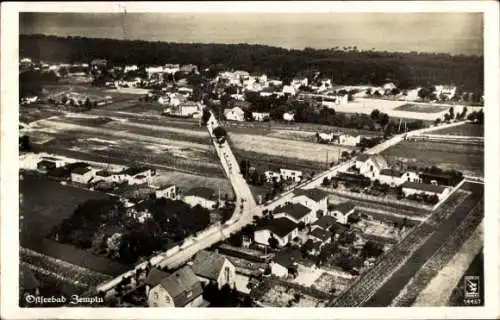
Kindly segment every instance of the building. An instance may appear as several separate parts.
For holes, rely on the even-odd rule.
[[[232,121],[244,121],[245,119],[245,114],[243,110],[239,107],[234,107],[230,109],[229,108],[225,109],[224,110],[224,115],[227,120]]]
[[[176,186],[174,185],[169,185],[169,186],[162,188],[159,189],[155,191],[155,195],[157,199],[162,198],[164,198],[174,200],[178,199],[177,198],[177,193]]]
[[[284,87],[283,85],[282,93],[285,95],[295,96],[296,94],[296,88],[290,85],[285,85]]]
[[[295,182],[300,182],[302,179],[302,171],[287,169],[281,168],[280,170],[280,174],[284,180],[291,180]]]
[[[144,183],[149,184],[151,183],[151,179],[155,174],[156,173],[154,169],[147,168],[141,167],[130,167],[132,168],[128,168],[121,172],[125,176],[125,180],[127,180],[128,184],[133,185],[146,184]]]
[[[283,113],[283,120],[288,121],[293,121],[295,120],[294,116],[295,117],[294,113],[290,112],[287,112]]]
[[[37,163],[37,170],[40,172],[45,173],[49,171],[57,168],[56,163],[53,161],[46,160],[42,160]]]
[[[437,97],[438,98],[444,97],[445,99],[449,100],[455,96],[457,88],[455,87],[457,86],[447,85],[437,85],[433,88],[435,88],[434,93]]]
[[[109,62],[105,59],[94,59],[93,61],[92,59],[91,65],[90,63],[92,69],[102,69],[107,67],[108,63]]]
[[[308,86],[308,78],[306,77],[302,78],[296,78],[292,79],[291,84],[291,86],[297,89],[302,86]]]
[[[100,170],[95,173],[94,182],[101,182],[99,181],[110,183],[120,183],[125,182],[127,181],[127,177],[124,173],[120,172],[112,172],[105,170]]]
[[[373,180],[378,179],[381,170],[388,168],[387,161],[380,155],[368,155],[363,153],[357,156],[355,165],[356,169],[358,169],[360,174],[365,176]]]
[[[311,189],[297,189],[294,193],[294,197],[291,201],[295,203],[299,203],[309,208],[315,213],[319,210],[323,211],[323,213],[326,213],[327,207],[327,202],[329,193],[323,190],[316,188]]]
[[[212,189],[201,187],[198,187],[187,190],[183,196],[183,201],[187,203],[193,207],[199,205],[210,210],[215,209],[218,202]]]
[[[186,64],[181,66],[179,71],[182,72],[186,73],[190,73],[199,74],[198,66],[193,64]]]
[[[311,230],[317,229],[317,228],[321,229],[325,231],[329,230],[336,222],[336,219],[332,216],[328,215],[324,215],[321,217],[311,225]]]
[[[213,283],[217,283],[219,289],[228,284],[231,288],[235,288],[236,269],[233,263],[232,263],[225,257],[215,252],[214,252],[204,250],[197,253],[191,267],[198,278],[202,283],[207,284],[211,282]]]
[[[415,194],[436,195],[441,201],[450,191],[450,187],[441,186],[432,184],[419,183],[411,182],[406,182],[402,184],[402,191],[406,198],[411,195]]]
[[[272,183],[275,178],[278,183],[281,179],[281,176],[279,172],[274,171],[270,170],[268,170],[264,172],[264,175],[267,183]]]
[[[196,114],[201,114],[201,109],[202,109],[201,105],[195,102],[190,101],[186,101],[182,102],[179,101],[179,105],[173,105],[170,107],[164,110],[164,113],[171,116],[182,117],[188,118],[189,117],[195,117],[198,115]]]
[[[338,223],[342,224],[346,224],[348,223],[348,219],[351,214],[355,212],[355,204],[349,201],[345,201],[347,202],[343,202],[335,204],[331,204],[328,209],[329,209],[328,215],[330,215],[334,217]]]
[[[332,233],[321,228],[315,228],[309,232],[307,236],[309,240],[310,239],[316,242],[321,242],[319,243],[325,244],[329,243],[331,241]]]
[[[340,105],[344,105],[348,103],[348,95],[346,94],[338,94],[340,95],[330,96],[322,96],[321,102],[322,106],[324,106],[328,108],[333,108],[336,106]]]
[[[339,145],[348,146],[357,146],[361,141],[361,137],[360,135],[356,136],[354,136],[347,134],[340,134],[338,137],[338,143]]]
[[[258,244],[266,246],[269,246],[269,240],[271,237],[275,238],[278,242],[278,247],[283,247],[287,245],[293,238],[297,237],[298,233],[298,227],[296,223],[289,219],[284,217],[282,218],[275,218],[268,222],[266,226],[260,228],[254,232],[254,241]]]
[[[317,218],[316,213],[309,208],[299,203],[291,203],[289,202],[284,205],[276,208],[273,213],[275,219],[284,217],[292,221],[297,224],[301,222],[308,224],[313,223]]]
[[[252,112],[252,119],[255,121],[266,121],[270,120],[270,113],[268,112]]]
[[[388,169],[382,169],[380,173],[378,180],[383,184],[387,184],[393,187],[402,185],[403,183],[407,181],[411,182],[420,183],[421,179],[417,173],[411,171],[403,172],[398,170]]]
[[[95,171],[88,167],[81,166],[71,170],[71,181],[78,183],[85,184],[89,183],[94,177]]]
[[[285,278],[291,273],[295,273],[297,269],[297,260],[298,262],[302,254],[297,250],[290,249],[288,250],[282,250],[278,252],[273,260],[270,264],[271,270],[271,274],[277,277],[281,278]]]
[[[145,280],[146,292],[149,307],[199,307],[205,303],[202,296],[203,290],[200,282],[191,268],[186,266],[170,274],[157,269],[152,269]]]
[[[139,70],[137,65],[126,65],[123,70],[124,73],[135,71]]]
[[[382,87],[386,93],[388,91],[390,92],[395,89],[397,89],[397,86],[392,82],[387,82],[389,83],[385,83]]]

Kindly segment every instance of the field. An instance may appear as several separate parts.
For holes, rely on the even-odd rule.
[[[408,164],[415,165],[419,167],[437,166],[443,169],[455,169],[461,171],[466,175],[479,176],[484,176],[484,147],[481,145],[471,145],[453,144],[441,142],[417,141],[403,141],[381,153],[390,163],[399,163],[402,161]]]
[[[468,124],[463,124],[459,126],[456,126],[435,131],[432,132],[433,134],[446,135],[472,136],[477,137],[483,137],[484,135],[484,127],[483,125],[467,123]]]
[[[95,99],[103,98],[110,95],[113,99],[113,101],[121,101],[133,99],[137,99],[137,94],[129,93],[125,92],[121,90],[113,90],[100,87],[94,87],[90,85],[76,84],[59,84],[55,85],[44,85],[43,87],[44,95],[48,97],[57,97],[66,94],[70,94],[72,93],[84,96],[89,96],[90,100]]]
[[[171,184],[175,184],[178,189],[186,191],[192,188],[197,187],[206,187],[218,192],[218,188],[220,188],[221,199],[226,194],[228,194],[229,198],[233,198],[234,194],[231,183],[226,179],[211,177],[201,177],[197,175],[181,172],[173,171],[169,172],[157,171],[157,175],[153,179],[153,184],[160,186],[166,186]]]
[[[405,111],[423,113],[437,113],[449,110],[449,106],[444,106],[432,104],[427,105],[425,104],[405,104],[403,105],[398,107],[393,110]]]
[[[45,177],[29,174],[24,174],[23,178],[20,182],[20,195],[22,195],[22,203],[20,204],[21,232],[31,236],[44,237],[50,232],[53,227],[59,225],[62,220],[71,215],[78,205],[90,199],[103,199],[109,197],[105,194],[68,186],[61,185],[58,181],[51,180]]]

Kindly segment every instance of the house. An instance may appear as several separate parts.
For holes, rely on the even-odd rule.
[[[333,234],[331,232],[324,230],[321,228],[315,228],[312,230],[307,234],[308,238],[314,241],[318,241],[323,244],[329,243]]]
[[[382,87],[385,92],[389,91],[390,92],[395,89],[397,89],[397,86],[392,82],[387,82],[389,83],[385,83]]]
[[[296,88],[290,85],[285,85],[284,87],[283,85],[282,93],[285,95],[295,96],[296,94]]]
[[[311,189],[298,189],[294,191],[294,197],[291,201],[295,203],[299,203],[309,208],[315,213],[319,210],[322,210],[324,214],[327,209],[327,201],[329,193],[323,190],[316,188]]]
[[[297,89],[302,86],[308,86],[308,78],[306,77],[302,78],[296,78],[292,79],[291,84],[291,86]]]
[[[329,210],[328,215],[330,215],[334,217],[338,223],[342,224],[346,224],[348,223],[348,219],[351,214],[355,212],[355,204],[349,201],[345,201],[347,202],[343,202],[329,205],[328,212]]]
[[[137,185],[146,183],[149,184],[151,183],[151,179],[155,174],[156,173],[154,169],[147,168],[143,167],[130,167],[120,173],[124,175],[125,175],[125,180],[127,180],[128,184],[133,185]]]
[[[292,121],[296,120],[293,118],[295,117],[294,113],[290,112],[287,112],[283,113],[283,120],[288,121]]]
[[[382,169],[380,173],[378,180],[383,184],[387,184],[393,187],[395,186],[399,186],[406,181],[420,183],[420,178],[418,174],[414,172],[410,171],[404,172],[398,170],[388,169]]]
[[[280,175],[286,180],[291,180],[295,182],[300,182],[302,179],[302,171],[287,169],[281,168],[280,171]]]
[[[133,71],[137,71],[138,70],[138,66],[136,65],[126,65],[123,70],[124,74],[125,73]]]
[[[192,73],[197,74],[199,73],[198,66],[193,64],[186,64],[181,66],[179,71],[181,72],[188,73]]]
[[[189,190],[184,193],[183,197],[183,201],[187,203],[193,207],[199,205],[210,210],[214,209],[217,205],[217,201],[215,197],[214,192],[212,189],[201,187],[197,187]]]
[[[448,85],[437,85],[433,88],[435,89],[433,93],[438,97],[438,98],[443,97],[448,100],[454,97],[456,93],[457,88],[456,86]]]
[[[155,191],[155,195],[157,199],[162,198],[170,199],[172,200],[176,200],[177,198],[177,193],[176,186],[174,185],[170,185],[168,186]]]
[[[326,231],[330,229],[336,222],[336,219],[332,216],[328,215],[324,215],[321,217],[311,225],[311,230],[317,229],[318,228]]]
[[[274,171],[270,170],[268,170],[264,172],[264,175],[267,183],[272,183],[275,178],[278,183],[281,179],[281,176],[279,172]]]
[[[146,293],[149,307],[197,307],[203,305],[204,301],[202,296],[203,292],[201,283],[198,279],[193,271],[188,265],[170,274],[162,271],[155,268],[151,270],[145,280]]]
[[[346,94],[338,94],[340,95],[330,96],[322,96],[321,101],[322,106],[324,106],[328,108],[333,108],[336,106],[340,105],[344,105],[348,103],[348,95]]]
[[[356,136],[354,136],[347,134],[340,134],[338,137],[338,143],[339,145],[350,146],[357,146],[361,141],[361,137],[360,135]]]
[[[295,272],[297,269],[297,262],[301,257],[300,251],[292,249],[282,250],[278,252],[273,260],[270,264],[271,269],[271,273],[275,276],[280,278],[284,278],[288,276],[291,272]]]
[[[358,155],[356,159],[355,165],[356,169],[358,169],[360,174],[365,176],[373,180],[378,179],[381,170],[388,168],[387,161],[380,155],[368,155],[364,153]]]
[[[219,289],[228,284],[231,288],[235,288],[236,269],[233,263],[231,262],[225,257],[215,252],[203,250],[197,253],[191,267],[198,278],[202,283],[207,284],[211,282],[217,283]]]
[[[85,184],[89,183],[94,177],[95,171],[93,170],[89,167],[79,166],[81,167],[77,167],[72,170],[71,171],[71,181],[78,183]]]
[[[101,182],[99,181],[110,183],[120,183],[128,181],[126,175],[121,172],[110,172],[106,170],[101,170],[96,172],[94,178],[94,182]]]
[[[276,208],[273,212],[274,218],[279,218],[284,217],[289,219],[298,224],[302,222],[306,224],[309,224],[313,222],[317,219],[316,213],[309,208],[299,203],[294,203],[288,202],[284,205]]]
[[[195,117],[197,113],[201,113],[201,105],[195,102],[189,101],[183,101],[185,102],[180,102],[179,105],[168,108],[164,111],[164,113],[171,116],[184,117]]]
[[[49,171],[57,168],[56,164],[54,161],[46,160],[42,160],[37,163],[37,170],[40,172],[45,173]]]
[[[260,228],[254,232],[254,241],[260,245],[269,246],[269,239],[272,237],[278,241],[278,246],[283,247],[287,245],[294,238],[298,235],[298,227],[296,223],[289,219],[284,217],[282,218],[275,218],[268,222],[266,226]]]
[[[66,165],[66,161],[62,159],[57,158],[48,156],[45,156],[41,157],[41,159],[46,161],[53,162],[55,164],[56,168],[58,168],[62,167]]]
[[[270,113],[268,112],[252,112],[252,119],[255,121],[268,121],[270,118]]]
[[[245,119],[245,114],[243,110],[239,107],[235,107],[231,109],[228,109],[230,108],[224,109],[224,115],[227,120],[234,121],[244,121]]]
[[[411,195],[415,194],[436,195],[441,201],[450,191],[450,187],[441,186],[432,184],[419,183],[411,182],[406,182],[402,184],[402,191],[406,198]]]

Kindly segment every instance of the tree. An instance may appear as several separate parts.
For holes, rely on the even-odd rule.
[[[449,122],[451,119],[451,117],[449,113],[446,113],[444,116],[444,120],[447,122]]]
[[[449,111],[450,119],[454,119],[455,117],[454,108],[452,107],[450,107]]]
[[[207,109],[209,108],[203,108],[202,114],[202,118],[201,118],[203,126],[204,125],[206,125],[211,116],[211,114],[209,110]]]
[[[321,185],[326,187],[327,186],[330,184],[330,179],[329,181],[328,177],[325,177],[322,181]]]
[[[279,244],[278,240],[271,235],[268,241],[269,246],[274,249],[276,249],[277,248]]]
[[[362,254],[365,260],[366,259],[372,257],[376,257],[380,256],[383,252],[383,245],[377,242],[371,241],[373,240],[368,240],[365,244],[362,250]]]
[[[65,95],[63,95],[61,99],[61,103],[64,104],[66,104],[68,101],[68,97]]]
[[[380,113],[381,112],[377,109],[373,109],[370,115],[370,116],[372,120],[378,120]]]
[[[389,118],[388,114],[384,113],[383,112],[380,116],[379,122],[382,127],[385,127],[389,122]]]
[[[32,150],[29,136],[25,135],[24,135],[19,138],[19,150],[22,151],[30,151]]]
[[[435,127],[436,126],[440,124],[441,123],[441,119],[440,118],[436,118],[434,122]]]

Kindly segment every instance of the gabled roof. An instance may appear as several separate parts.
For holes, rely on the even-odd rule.
[[[329,193],[323,190],[316,188],[312,188],[314,189],[298,189],[294,191],[294,195],[297,197],[303,195],[317,202],[322,200],[328,197]]]
[[[162,280],[160,284],[173,298],[175,307],[183,307],[198,297],[203,293],[203,290],[200,282],[191,268],[186,266],[181,268]]]
[[[192,268],[195,274],[204,278],[215,280],[217,280],[224,264],[227,259],[218,253],[204,250],[202,250],[196,254],[195,258],[193,262]]]
[[[283,266],[287,268],[292,268],[297,261],[301,258],[301,252],[297,250],[293,249],[284,249],[279,252],[274,258],[274,262]]]
[[[144,173],[145,171],[149,170],[149,168],[143,167],[131,167],[126,169],[121,172],[123,174],[128,174],[126,175],[134,176],[140,173]]]
[[[388,167],[388,166],[387,162],[383,156],[376,154],[378,155],[370,155],[363,153],[361,154],[359,154],[356,158],[357,161],[365,162],[369,159],[371,159],[379,168],[383,169]]]
[[[403,176],[404,173],[398,170],[388,169],[384,169],[380,171],[380,175],[395,177],[399,177]]]
[[[150,285],[148,286],[154,287],[160,283],[163,279],[169,276],[169,273],[167,273],[161,270],[156,268],[152,268],[148,274],[144,282],[145,285]]]
[[[81,175],[86,173],[90,171],[91,171],[91,169],[87,167],[78,167],[74,169],[70,172],[73,174],[73,173],[76,174],[81,174]]]
[[[320,228],[315,228],[315,229],[309,232],[308,235],[312,236],[321,240],[321,241],[325,241],[331,238],[332,234],[331,233]]]
[[[337,203],[339,204],[333,204],[332,207],[334,211],[338,211],[344,214],[346,214],[350,212],[355,209],[355,204],[349,201],[345,201],[347,202]]]
[[[329,228],[333,225],[334,225],[336,220],[335,219],[334,217],[326,215],[325,215],[321,217],[312,225],[315,225],[325,230]]]
[[[445,189],[448,189],[446,187],[437,185],[420,183],[409,182],[405,182],[404,184],[403,182],[402,188],[406,188],[423,191],[435,193],[441,194]]]
[[[296,223],[295,223],[289,219],[284,217],[280,218],[277,218],[273,219],[265,226],[260,228],[260,230],[269,230],[281,238],[284,237],[289,234],[298,227]]]
[[[214,192],[212,189],[203,187],[196,187],[186,191],[184,194],[184,196],[196,196],[207,199],[213,199],[214,197]]]
[[[288,203],[283,206],[277,208],[274,210],[274,214],[281,213],[286,213],[296,219],[299,220],[311,212],[311,209],[299,203]]]
[[[363,162],[367,161],[370,157],[370,156],[364,153],[359,154],[356,158],[356,161],[360,161]]]

